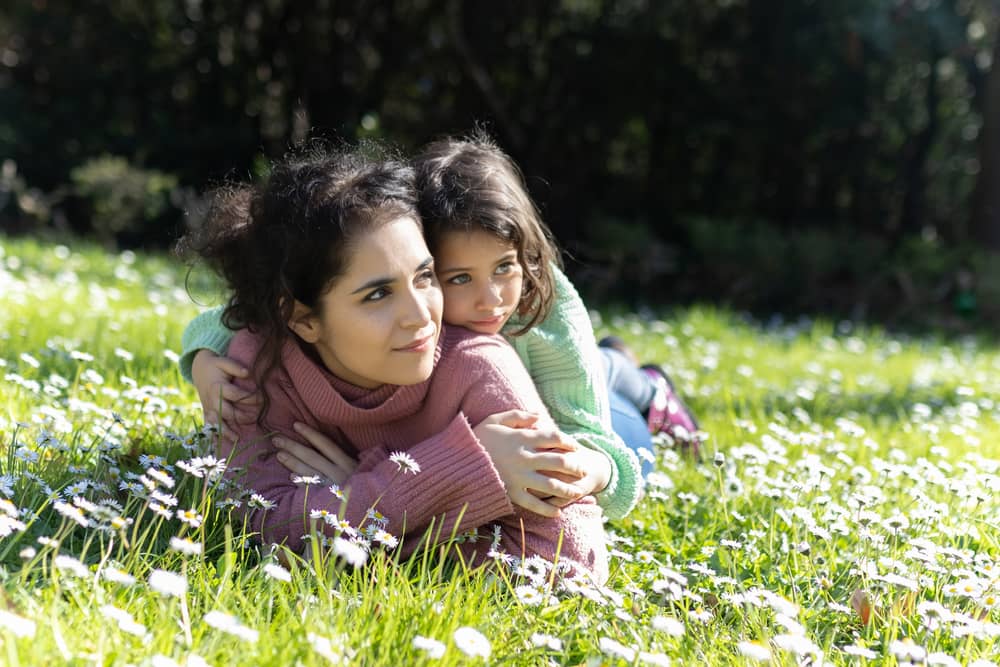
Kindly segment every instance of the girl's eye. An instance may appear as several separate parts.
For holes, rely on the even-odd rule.
[[[376,302],[381,300],[388,296],[390,293],[389,289],[385,287],[380,287],[371,292],[364,297],[363,302]]]
[[[504,262],[497,267],[495,271],[496,274],[506,274],[512,272],[517,266],[515,262]]]
[[[431,270],[427,270],[417,276],[417,283],[424,284],[433,283],[435,279],[435,273]]]
[[[459,285],[466,284],[471,282],[471,276],[466,273],[462,273],[464,274],[459,274],[448,279],[448,284]]]

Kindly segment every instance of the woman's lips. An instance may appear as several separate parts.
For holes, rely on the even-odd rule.
[[[416,340],[408,345],[395,349],[401,352],[423,352],[429,349],[432,345],[434,341],[434,335],[432,334]]]

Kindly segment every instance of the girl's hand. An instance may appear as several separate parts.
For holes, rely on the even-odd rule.
[[[216,424],[221,427],[226,423],[253,423],[257,418],[260,405],[260,398],[256,393],[248,394],[232,383],[234,377],[244,378],[248,376],[248,371],[236,362],[226,357],[217,355],[210,350],[202,349],[197,352],[192,362],[192,381],[198,393],[203,410],[205,423]]]
[[[293,473],[304,476],[317,475],[337,485],[343,484],[357,467],[357,461],[349,456],[329,438],[305,424],[297,422],[292,426],[312,447],[300,443],[281,436],[276,437],[271,440],[279,450],[277,457],[278,461]]]
[[[575,501],[584,496],[597,494],[605,489],[610,481],[612,473],[612,463],[608,456],[599,451],[585,447],[581,447],[572,454],[582,460],[581,467],[586,471],[583,477],[576,479],[564,477],[559,473],[550,473],[553,475],[572,485],[577,491],[576,497],[569,498],[563,497],[553,497],[546,501],[558,507],[563,507]]]
[[[537,415],[517,410],[490,415],[472,430],[491,458],[513,504],[544,516],[555,517],[559,515],[558,502],[565,500],[567,504],[586,494],[576,484],[587,477],[586,461],[578,455],[580,451],[576,443],[554,427],[539,424]]]

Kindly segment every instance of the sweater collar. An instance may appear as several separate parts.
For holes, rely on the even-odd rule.
[[[296,340],[287,340],[282,351],[282,362],[289,381],[300,399],[320,422],[338,426],[379,425],[415,414],[422,408],[432,378],[415,385],[383,385],[374,389],[362,388],[347,382],[331,373],[322,363],[311,358],[302,348]],[[442,353],[442,347],[446,337],[442,330],[435,352],[434,365],[436,369]]]

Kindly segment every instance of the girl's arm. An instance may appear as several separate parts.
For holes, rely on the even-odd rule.
[[[235,333],[223,324],[221,318],[225,307],[220,306],[200,313],[187,325],[182,335],[182,352],[178,363],[182,375],[187,381],[192,382],[192,368],[196,354],[202,350],[209,350],[220,356],[224,356]]]
[[[627,514],[638,501],[642,484],[638,458],[612,430],[609,403],[602,363],[587,310],[571,282],[561,271],[554,267],[556,300],[548,317],[523,335],[508,338],[528,369],[540,395],[557,426],[581,443],[604,453],[612,463],[612,477],[606,488],[596,496],[609,518],[619,518]],[[507,330],[515,330],[519,323],[513,320]]]
[[[182,354],[178,362],[182,375],[196,387],[203,410],[205,423],[221,425],[239,421],[255,421],[260,403],[258,395],[247,395],[233,383],[233,379],[247,377],[248,371],[244,366],[224,356],[234,333],[222,323],[221,318],[224,308],[218,307],[199,314],[189,323],[182,335]]]

